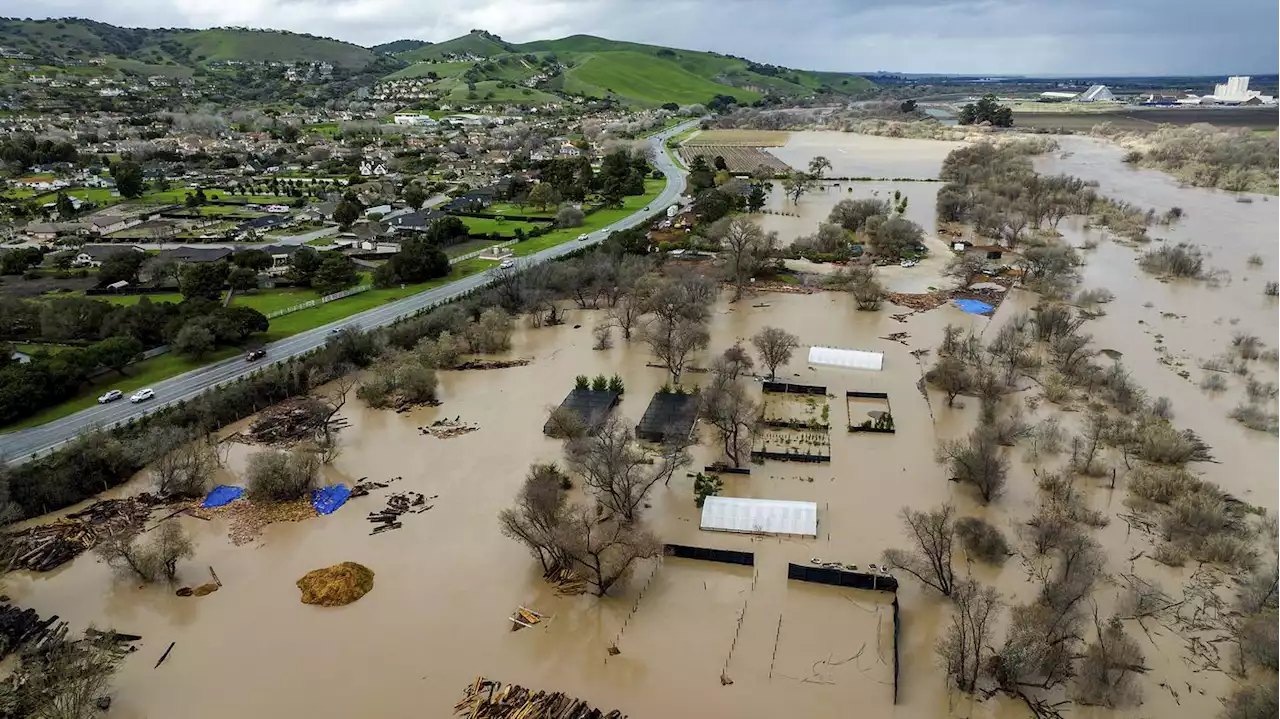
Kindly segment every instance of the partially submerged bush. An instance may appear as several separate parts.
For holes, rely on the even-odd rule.
[[[1222,719],[1274,719],[1280,712],[1280,702],[1276,677],[1273,673],[1258,680],[1239,683],[1235,690],[1227,699],[1221,715]]]
[[[291,452],[269,449],[250,455],[245,475],[248,497],[255,501],[269,501],[280,502],[301,499],[316,485],[321,462],[315,453],[297,450]]]
[[[98,543],[95,550],[110,566],[118,570],[130,572],[143,582],[153,582],[163,579],[171,581],[175,578],[177,564],[180,559],[191,557],[194,553],[193,545],[176,519],[162,522],[159,528],[150,533],[128,532],[109,534]]]
[[[412,353],[401,353],[378,361],[373,368],[372,376],[357,390],[357,396],[373,408],[398,408],[420,404],[429,404],[437,402],[439,382],[435,371]]]
[[[1210,392],[1221,392],[1227,390],[1227,382],[1224,376],[1219,373],[1214,372],[1205,375],[1200,384],[1201,389]]]
[[[1273,434],[1280,432],[1280,416],[1264,407],[1254,403],[1242,403],[1232,410],[1229,416],[1247,427],[1256,431],[1265,432]]]
[[[1238,332],[1233,335],[1232,342],[1232,346],[1235,353],[1243,359],[1248,360],[1257,359],[1265,348],[1265,346],[1259,337],[1245,332]]]
[[[1144,270],[1158,275],[1183,278],[1201,278],[1204,274],[1204,261],[1200,249],[1196,246],[1184,242],[1173,245],[1165,245],[1149,250],[1140,258],[1139,263]]]
[[[1000,565],[1012,554],[1008,543],[998,528],[983,519],[975,517],[964,517],[955,522],[955,532],[965,550],[971,556],[987,564]]]

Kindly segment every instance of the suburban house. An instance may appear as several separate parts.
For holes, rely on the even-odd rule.
[[[73,260],[72,265],[80,267],[100,267],[107,258],[118,253],[131,251],[144,252],[143,248],[132,245],[107,244],[109,245],[84,245],[77,253]]]
[[[157,257],[157,262],[202,263],[215,262],[229,257],[233,251],[224,247],[197,247],[184,246],[169,250],[161,250]]]
[[[299,245],[268,245],[258,248],[271,256],[273,263],[271,267],[266,268],[265,272],[272,275],[281,275],[287,272],[290,267],[291,260],[293,255],[298,249]]]
[[[424,209],[387,219],[384,223],[394,232],[425,231],[433,220],[446,216],[441,211]]]
[[[142,224],[143,220],[141,217],[103,213],[91,217],[85,220],[90,232],[99,235],[106,235],[124,230]]]
[[[82,227],[78,224],[74,223],[29,223],[22,231],[33,240],[39,242],[53,242],[59,235],[74,234]]]
[[[361,176],[380,176],[388,174],[385,165],[366,160],[361,162],[360,169]]]
[[[337,206],[337,202],[324,202],[305,209],[298,214],[298,218],[303,221],[325,221],[330,220]]]
[[[559,155],[563,157],[577,157],[582,154],[582,150],[569,142],[565,142],[558,150]]]

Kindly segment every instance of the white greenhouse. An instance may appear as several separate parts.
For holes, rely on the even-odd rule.
[[[875,371],[881,371],[883,364],[883,352],[875,352],[814,346],[809,349],[808,363],[812,365],[830,366],[847,369],[853,369]]]
[[[787,535],[817,537],[817,506],[812,502],[741,498],[712,496],[706,498],[702,512],[700,528],[704,530],[762,534]]]

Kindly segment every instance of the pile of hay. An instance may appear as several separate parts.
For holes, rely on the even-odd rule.
[[[311,571],[298,580],[297,585],[302,592],[301,602],[308,604],[317,604],[323,606],[342,606],[356,601],[372,589],[374,573],[368,568],[353,562],[344,562],[337,565]]]

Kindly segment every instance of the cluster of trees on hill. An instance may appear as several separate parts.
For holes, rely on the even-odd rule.
[[[647,158],[643,153],[620,147],[606,155],[602,160],[600,172],[595,173],[588,158],[584,156],[571,159],[548,160],[537,164],[536,168],[541,172],[542,184],[547,185],[556,193],[546,204],[554,204],[560,200],[582,202],[588,194],[599,193],[605,205],[618,206],[626,196],[640,195],[644,193],[644,180],[653,170]]]
[[[976,103],[967,104],[962,107],[958,117],[959,125],[972,125],[987,122],[996,127],[1013,127],[1013,116],[1012,109],[1001,105],[994,94],[986,94]]]
[[[75,163],[79,156],[75,146],[69,142],[45,139],[37,139],[31,133],[14,133],[0,140],[0,160],[12,169],[19,170],[36,165],[58,162]]]

